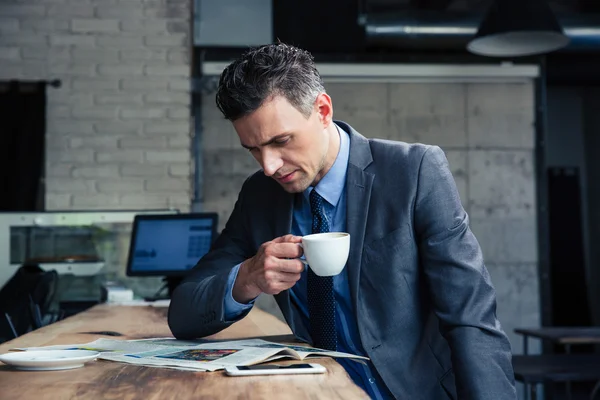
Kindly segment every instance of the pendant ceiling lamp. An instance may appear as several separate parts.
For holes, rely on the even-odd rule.
[[[570,40],[564,33],[558,21],[549,6],[546,0],[494,0],[494,1],[484,18],[475,37],[467,46],[468,51],[475,54],[496,57],[512,57],[537,55],[551,52],[567,46]]]

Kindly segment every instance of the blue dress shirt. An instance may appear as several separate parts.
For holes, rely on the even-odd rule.
[[[292,234],[300,237],[311,233],[312,217],[309,200],[310,191],[315,190],[325,199],[324,210],[331,231],[346,232],[346,192],[345,187],[346,175],[349,157],[350,141],[348,133],[338,127],[338,132],[340,136],[340,148],[336,160],[331,168],[314,189],[310,187],[297,197],[294,205],[292,227]],[[359,355],[366,356],[360,340],[356,319],[350,293],[347,270],[345,267],[342,272],[334,277],[334,291],[336,302],[336,326],[338,334],[338,351]],[[336,360],[343,366],[356,384],[365,390],[370,397],[376,399],[381,399],[392,397],[370,362],[366,365],[355,361],[344,359]],[[236,265],[232,270],[229,276],[227,293],[224,300],[225,320],[232,320],[254,304],[254,300],[247,304],[238,303],[232,296],[232,291],[239,269],[240,265]],[[301,279],[289,290],[292,300],[300,310],[305,326],[309,327],[309,321],[307,295],[307,270],[302,273]]]

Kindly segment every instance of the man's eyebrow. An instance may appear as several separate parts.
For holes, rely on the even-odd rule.
[[[260,147],[269,145],[280,139],[284,137],[289,136],[289,133],[284,133],[276,136],[263,143],[259,144]],[[254,147],[246,145],[243,143],[241,143],[241,146],[249,150],[253,149]]]

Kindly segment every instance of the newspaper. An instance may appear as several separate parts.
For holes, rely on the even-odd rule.
[[[275,343],[259,339],[252,339],[229,341],[218,341],[198,340],[186,341],[169,338],[158,338],[135,340],[118,340],[101,338],[89,343],[79,344],[21,348],[13,349],[22,351],[37,350],[91,350],[100,352],[99,359],[153,367],[160,367],[196,371],[216,371],[232,366],[247,366],[280,359],[289,359],[304,360],[308,358],[327,357],[348,358],[360,361],[368,358],[351,354],[331,351],[316,348]]]

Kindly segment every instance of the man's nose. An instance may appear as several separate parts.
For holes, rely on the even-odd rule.
[[[266,176],[271,176],[277,172],[281,167],[283,163],[282,163],[281,159],[276,152],[271,151],[264,149],[262,156],[262,165],[264,172]]]

